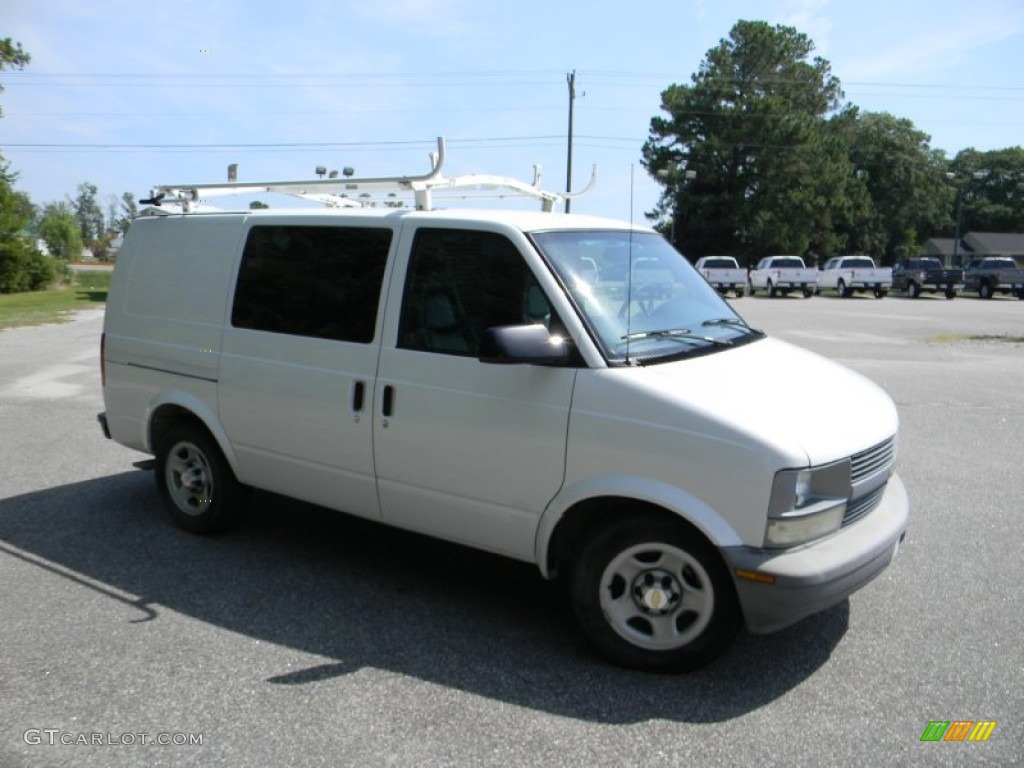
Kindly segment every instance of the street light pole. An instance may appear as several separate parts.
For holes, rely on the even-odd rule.
[[[963,187],[958,185],[956,199],[956,221],[954,245],[951,267],[960,267],[959,246],[961,237],[962,215],[962,207]]]
[[[962,231],[963,197],[964,188],[970,184],[972,180],[980,180],[989,175],[989,170],[976,170],[968,175],[965,181],[957,184],[956,203],[956,220],[954,246],[952,257],[952,266],[956,267],[960,267],[961,258],[959,254],[959,249]],[[952,172],[947,172],[945,175],[951,182],[957,178],[957,174]]]

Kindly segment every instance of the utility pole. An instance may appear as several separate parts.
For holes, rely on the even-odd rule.
[[[573,146],[573,114],[575,95],[575,69],[567,77],[569,97],[568,126],[567,167],[566,194],[570,193],[572,189],[572,168]],[[567,197],[565,201],[565,212],[569,214],[571,206],[571,199]]]

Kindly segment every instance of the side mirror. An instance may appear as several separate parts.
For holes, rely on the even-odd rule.
[[[566,363],[570,358],[569,346],[561,336],[553,335],[543,324],[497,326],[486,329],[480,345],[479,360],[484,363],[505,364],[543,364],[554,365]]]

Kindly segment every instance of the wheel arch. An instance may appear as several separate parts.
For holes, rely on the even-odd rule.
[[[677,523],[705,541],[716,551],[725,546],[736,546],[742,543],[739,535],[724,519],[702,500],[684,491],[650,479],[627,478],[625,482],[608,479],[590,493],[578,493],[558,504],[550,504],[541,520],[535,544],[535,560],[544,578],[554,578],[593,531],[625,516],[642,516],[646,519],[659,518]]]
[[[203,401],[186,393],[165,392],[153,400],[148,411],[146,425],[146,446],[148,451],[155,454],[157,437],[167,430],[171,425],[186,422],[194,423],[203,430],[214,440],[231,469],[237,476],[238,470],[235,457],[226,434],[220,426],[215,416]]]

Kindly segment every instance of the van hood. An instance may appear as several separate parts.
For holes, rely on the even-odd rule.
[[[821,464],[845,458],[892,437],[899,427],[896,407],[886,392],[864,376],[812,352],[780,340],[767,338],[735,348],[693,358],[643,367],[651,385],[687,409],[725,423],[759,441],[773,444],[787,453],[806,454],[809,464]]]

